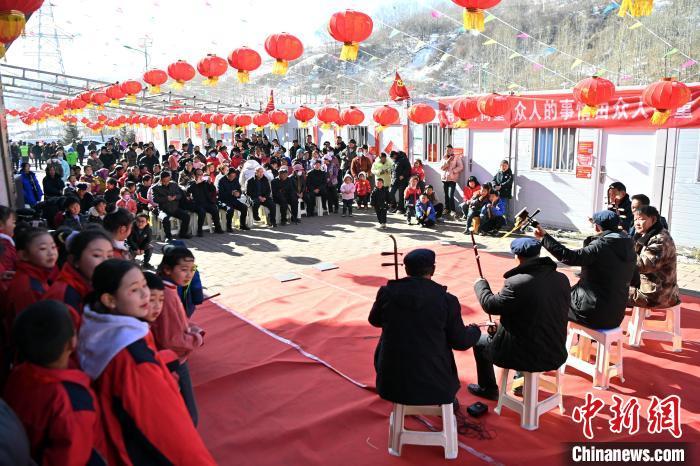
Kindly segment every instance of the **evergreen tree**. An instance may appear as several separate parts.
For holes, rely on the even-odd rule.
[[[63,139],[63,145],[68,145],[73,144],[76,140],[81,138],[79,130],[76,124],[72,123],[68,123],[65,127],[65,131]]]
[[[135,133],[132,129],[128,129],[126,128],[128,127],[124,126],[120,129],[119,136],[120,140],[124,141],[129,145],[135,142],[136,142],[136,137]]]

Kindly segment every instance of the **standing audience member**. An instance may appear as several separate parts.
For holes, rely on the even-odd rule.
[[[47,199],[50,198],[62,196],[63,191],[65,184],[60,175],[56,171],[56,167],[53,165],[48,166],[46,175],[42,181],[43,189],[44,194]]]
[[[611,184],[608,188],[608,194],[609,210],[617,214],[620,219],[621,229],[628,232],[634,227],[634,215],[632,211],[632,204],[629,195],[627,194],[625,185],[619,181]]]
[[[78,354],[80,365],[95,383],[95,390],[103,418],[103,424],[108,445],[108,464],[185,464],[212,465],[216,464],[204,445],[190,418],[177,386],[152,343],[147,322],[143,321],[149,312],[150,291],[142,272],[131,262],[111,258],[99,265],[93,273],[93,299],[84,312],[83,323],[79,333]]]
[[[371,184],[366,178],[365,172],[360,172],[359,176],[355,182],[355,192],[356,190],[358,208],[367,208],[371,192]]]
[[[643,194],[636,194],[631,197],[631,208],[632,214],[636,216],[636,214],[640,207],[652,205],[649,197]],[[664,229],[668,230],[668,225],[667,221],[663,216],[659,216],[659,221],[661,225]],[[634,223],[628,232],[631,237],[635,235],[636,231]]]
[[[499,197],[504,201],[504,217],[506,214],[509,201],[512,197],[513,179],[513,174],[510,168],[508,160],[503,160],[500,166],[500,170],[494,177],[492,181],[493,190],[497,191],[499,193]]]
[[[405,206],[404,193],[408,185],[411,171],[411,165],[405,153],[401,151],[397,152],[392,152],[392,170],[390,196],[392,200],[392,213],[397,211],[397,206],[402,215],[406,213]],[[398,192],[398,201],[396,195]]]
[[[448,216],[454,212],[458,215],[455,208],[455,202],[454,198],[457,182],[464,168],[462,157],[463,156],[455,154],[452,145],[447,145],[446,151],[441,168],[442,172],[441,179],[443,183],[445,202],[445,215]]]
[[[654,207],[646,205],[636,209],[634,226],[636,231],[633,239],[635,243],[636,261],[635,276],[629,290],[629,295],[627,305],[648,308],[671,308],[680,302],[676,271],[677,263],[676,249],[675,244],[667,229],[663,227],[658,210]]]
[[[16,271],[17,255],[14,238],[16,223],[16,213],[8,207],[0,205],[0,273],[8,272],[12,272]],[[3,277],[0,277],[0,290],[2,290],[2,283]]]
[[[353,182],[353,178],[351,174],[346,174],[343,179],[343,183],[340,187],[340,191],[342,199],[343,206],[342,207],[342,217],[345,217],[347,211],[348,216],[352,217],[352,208],[355,195],[355,191],[356,187]]]
[[[16,177],[21,183],[24,204],[33,207],[42,200],[43,192],[36,177],[35,173],[31,171],[31,167],[29,163],[22,163],[21,173]]]
[[[624,318],[630,284],[633,276],[636,259],[633,240],[624,232],[619,231],[620,219],[616,213],[608,210],[595,213],[592,218],[596,233],[584,240],[583,249],[571,250],[562,245],[547,233],[541,225],[536,229],[535,236],[542,241],[542,245],[558,260],[567,265],[581,267],[580,281],[571,288],[571,299],[568,319],[594,329],[610,329],[618,327]]]
[[[386,228],[387,217],[387,213],[390,203],[390,196],[388,188],[385,187],[383,178],[378,177],[376,180],[376,185],[370,196],[370,205],[374,208],[380,228]]]

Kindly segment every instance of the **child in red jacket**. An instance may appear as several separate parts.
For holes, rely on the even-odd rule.
[[[187,286],[191,281],[196,270],[195,259],[191,251],[185,247],[169,245],[163,248],[163,259],[158,269],[158,273],[165,283],[163,310],[159,317],[152,323],[151,328],[157,346],[159,350],[169,349],[176,353],[180,361],[180,365],[177,371],[179,377],[178,381],[183,398],[195,424],[198,422],[198,413],[187,362],[187,358],[192,351],[203,344],[204,330],[189,322],[184,307],[177,291],[178,286]]]
[[[10,375],[5,392],[5,399],[16,413],[24,426],[30,442],[32,458],[40,465],[106,465],[104,436],[94,392],[90,387],[90,379],[83,371],[69,368],[69,360],[78,342],[68,308],[58,301],[49,300],[36,303],[28,307],[16,320],[13,331],[19,357],[24,362],[14,367]]]
[[[95,268],[92,281],[93,291],[89,305],[84,309],[82,326],[79,333],[78,354],[81,367],[94,381],[94,386],[102,413],[103,423],[108,446],[108,464],[131,466],[143,464],[216,465],[191,421],[176,384],[156,350],[146,322],[142,321],[148,314],[150,294],[144,275],[134,263],[118,259],[108,259]]]
[[[366,178],[366,174],[362,172],[358,174],[358,178],[355,183],[355,191],[358,198],[357,202],[358,204],[358,208],[367,208],[371,191],[371,187],[370,183]]]
[[[0,205],[0,268],[4,269],[4,271],[13,271],[16,269],[17,255],[15,245],[13,238],[16,222],[16,216],[14,211],[8,207]]]
[[[77,317],[76,328],[79,328],[80,318],[87,298],[92,289],[91,284],[92,274],[97,265],[113,256],[113,249],[111,239],[107,233],[101,228],[92,228],[81,232],[69,238],[67,246],[68,258],[56,279],[43,297],[43,299],[54,299],[63,302],[68,305],[74,316]]]
[[[5,335],[8,335],[16,316],[28,306],[41,299],[49,288],[49,278],[54,271],[58,257],[58,251],[53,238],[46,230],[37,228],[28,228],[19,232],[16,236],[16,245],[18,253],[18,259],[16,272],[9,284],[6,292],[3,297],[2,304],[4,308]]]

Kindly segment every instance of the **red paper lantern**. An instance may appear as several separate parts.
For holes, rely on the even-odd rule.
[[[93,92],[91,91],[87,91],[80,94],[79,97],[82,100],[90,107],[92,104],[92,98]]]
[[[366,40],[371,35],[373,27],[373,22],[370,16],[358,11],[348,9],[342,12],[334,13],[331,17],[328,26],[328,31],[331,36],[338,41],[343,43],[340,56],[340,60],[356,61],[359,48],[359,43]]]
[[[270,123],[270,119],[268,115],[264,113],[259,113],[253,116],[253,124],[255,124],[258,131],[262,131],[262,130],[266,125]]]
[[[97,116],[97,118],[99,122],[103,122],[107,121],[107,117],[105,115],[101,114]]]
[[[232,128],[235,127],[235,121],[236,115],[234,114],[229,114],[225,115],[223,120],[224,124],[225,124]]]
[[[96,105],[100,108],[101,108],[111,99],[105,93],[101,92],[93,92],[91,97],[92,101],[92,103]]]
[[[219,113],[216,113],[212,118],[211,122],[217,126],[217,127],[221,127],[223,125],[224,121],[224,115]]]
[[[607,103],[614,97],[616,91],[615,86],[610,80],[596,76],[584,79],[574,86],[573,93],[574,97],[577,102],[585,104],[579,115],[583,117],[588,116],[594,118],[597,113],[598,106],[602,104]]]
[[[453,114],[460,120],[453,126],[456,128],[464,128],[468,126],[470,120],[474,119],[480,115],[477,99],[465,97],[454,101],[451,107]]]
[[[252,123],[252,118],[250,115],[242,114],[236,116],[235,121],[236,127],[244,129]]]
[[[408,110],[408,116],[410,120],[417,124],[426,124],[431,122],[435,118],[436,114],[435,109],[431,106],[427,104],[419,103],[411,106]]]
[[[127,116],[125,115],[120,115],[116,120],[118,124],[125,124],[127,121]]]
[[[86,102],[80,98],[76,98],[71,100],[71,102],[70,107],[75,111],[79,111],[83,109],[87,106]]]
[[[125,92],[120,88],[119,82],[115,84],[110,86],[106,89],[105,93],[111,100],[111,106],[119,106],[119,100],[125,97]]]
[[[336,123],[340,120],[340,114],[339,110],[335,107],[330,106],[326,106],[319,109],[317,116],[322,123],[321,127],[325,129],[330,128],[331,124]]]
[[[265,42],[265,49],[270,56],[277,60],[273,66],[272,73],[279,75],[285,75],[288,68],[288,62],[299,58],[302,54],[304,49],[303,45],[299,39],[292,35],[287,33],[281,33],[268,36]]]
[[[244,83],[249,83],[249,73],[260,67],[261,63],[261,55],[256,51],[247,47],[240,47],[231,52],[228,58],[228,62],[231,67],[237,69],[237,77],[239,82]]]
[[[159,122],[159,120],[157,117],[153,116],[148,118],[147,125],[148,126],[152,129],[154,129],[158,126]]]
[[[147,125],[149,120],[149,118],[147,115],[143,115],[139,117],[139,124],[143,125]]]
[[[160,86],[165,83],[168,79],[168,75],[165,71],[158,69],[152,69],[147,71],[143,75],[143,79],[149,86],[149,92],[153,94],[160,92]]]
[[[379,125],[375,128],[379,132],[383,131],[386,127],[398,123],[400,117],[398,111],[394,108],[387,105],[377,108],[373,113],[373,119]]]
[[[200,121],[206,125],[210,125],[212,122],[213,116],[215,116],[211,113],[203,113]]]
[[[479,97],[477,101],[479,112],[489,117],[496,118],[504,115],[510,110],[510,104],[507,97],[496,93],[492,93],[485,96]]]
[[[665,124],[673,112],[689,102],[692,96],[691,90],[684,83],[677,81],[673,78],[664,78],[659,81],[651,84],[643,91],[642,96],[644,103],[655,108],[655,111],[651,120],[652,124],[659,126]]]
[[[188,113],[183,113],[178,116],[178,122],[180,125],[184,125],[188,124],[191,120],[191,115]]]
[[[464,8],[463,15],[463,25],[465,30],[482,31],[484,30],[485,17],[484,16],[484,10],[497,6],[501,0],[451,0],[456,4]]]
[[[227,71],[228,67],[226,60],[214,54],[207,54],[207,56],[198,62],[197,69],[201,75],[207,78],[204,82],[205,85],[215,86],[218,81],[219,77],[223,75]]]
[[[136,102],[136,96],[143,88],[142,84],[138,81],[134,80],[127,80],[122,83],[120,87],[123,92],[127,95],[126,101],[130,103]]]
[[[350,107],[350,108],[342,110],[340,113],[340,118],[345,125],[355,126],[360,124],[364,121],[365,117],[364,113],[359,109],[353,106]]]
[[[202,122],[202,116],[203,116],[201,112],[193,112],[191,115],[190,119],[193,123],[198,124]]]
[[[173,63],[168,66],[167,71],[169,76],[176,81],[172,86],[175,89],[182,89],[187,81],[189,81],[194,78],[195,74],[195,69],[187,62],[183,60],[178,60],[177,62]]]
[[[295,119],[301,123],[300,125],[303,129],[307,127],[309,121],[313,119],[315,115],[315,111],[312,109],[305,106],[300,106],[296,111],[295,109],[294,115]]]
[[[281,110],[274,110],[267,114],[270,119],[271,125],[273,129],[277,129],[288,122],[288,117],[287,113]]]

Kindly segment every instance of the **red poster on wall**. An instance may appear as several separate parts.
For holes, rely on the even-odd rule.
[[[591,179],[592,177],[592,167],[590,166],[577,166],[576,169],[576,178]]]
[[[591,166],[593,161],[593,151],[594,145],[593,141],[582,141],[578,143],[577,152],[577,165],[582,166]]]

